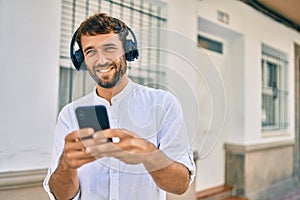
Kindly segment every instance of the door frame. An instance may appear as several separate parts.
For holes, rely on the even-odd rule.
[[[294,175],[298,182],[299,184],[300,180],[300,151],[299,153],[300,147],[299,149],[300,143],[300,136],[299,138],[300,132],[300,45],[295,43],[294,44],[294,65],[295,87],[295,135],[295,139],[294,158]]]

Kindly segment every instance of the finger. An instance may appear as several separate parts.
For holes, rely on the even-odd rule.
[[[92,155],[85,151],[85,148],[84,148],[79,151],[68,151],[64,152],[64,157],[69,160],[73,160],[88,159],[94,156],[92,156]]]
[[[115,134],[113,133],[115,129],[107,129],[105,130],[99,131],[94,134],[93,137],[93,138],[99,142],[99,144],[105,143],[109,142],[118,143],[120,142],[120,138],[116,136],[110,136]],[[117,134],[116,132],[115,135]]]
[[[87,147],[103,144],[108,142],[106,137],[104,137],[101,133],[101,131],[98,131],[96,132],[91,135],[85,136],[85,139],[83,140],[82,141],[85,147]]]
[[[67,142],[66,141],[64,149],[69,152],[70,151],[82,151],[80,150],[85,149],[85,145],[81,142],[81,140],[77,141]]]
[[[104,136],[104,132],[111,130],[112,129],[108,129],[104,130],[98,131],[94,133],[93,138],[96,139],[101,140],[102,139],[106,139],[108,138]]]
[[[107,143],[107,142],[100,145],[91,146],[86,148],[86,152],[98,158],[107,156],[111,156],[116,152],[121,151],[123,150],[111,143]]]
[[[65,141],[66,143],[69,142],[74,142],[79,140],[78,130],[74,131],[70,133],[65,137]]]
[[[95,131],[91,128],[84,128],[86,129],[82,129],[74,131],[70,133],[65,137],[65,141],[68,142],[74,142],[79,141],[83,136],[83,138],[93,134],[94,132]]]
[[[79,129],[78,132],[79,138],[82,140],[93,138],[94,130],[95,129],[89,128],[85,128],[83,129]]]
[[[69,167],[73,168],[77,168],[83,165],[84,164],[94,161],[96,158],[85,152],[80,152],[82,153],[76,152],[77,153],[72,152],[74,153],[64,154],[63,159],[68,165]]]
[[[89,147],[99,145],[104,144],[108,142],[106,137],[105,139],[104,137],[102,138],[98,138],[86,139],[82,141],[82,142],[85,147]]]

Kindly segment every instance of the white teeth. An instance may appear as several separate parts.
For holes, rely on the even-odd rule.
[[[112,68],[109,68],[105,69],[99,69],[98,71],[101,73],[105,73],[110,71],[111,69]]]
[[[99,71],[101,72],[99,73],[105,73],[111,70],[109,69],[103,69]]]

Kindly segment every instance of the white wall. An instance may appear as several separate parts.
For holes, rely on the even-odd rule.
[[[196,37],[196,26],[197,22],[196,13],[193,0],[184,1],[180,0],[173,0],[167,4],[167,29],[164,33],[166,42],[165,53],[161,56],[166,58],[167,86],[176,95],[180,102],[181,102],[186,121],[188,125],[187,127],[191,141],[194,142],[197,129],[199,114],[198,110],[200,109],[197,104],[198,98],[197,92],[198,87],[196,87],[200,75],[196,67],[196,54],[197,48]]]
[[[60,7],[61,5],[59,0],[0,0],[0,66],[1,70],[0,77],[0,138],[0,172],[32,169],[45,168],[49,165],[52,142],[53,132],[56,120],[57,108],[58,80],[59,39],[60,21]]]
[[[261,97],[260,84],[261,78],[260,73],[261,43],[263,42],[289,54],[290,63],[289,70],[290,75],[293,74],[292,62],[293,52],[291,47],[294,40],[299,40],[299,34],[295,34],[295,31],[290,29],[283,25],[258,12],[254,9],[239,1],[226,1],[212,0],[210,1],[198,1],[197,10],[198,8],[198,16],[201,16],[216,24],[233,31],[241,33],[244,37],[244,49],[241,49],[241,56],[245,55],[243,62],[244,66],[241,66],[244,70],[237,73],[233,69],[231,77],[243,76],[241,84],[244,91],[240,90],[240,95],[245,91],[244,95],[241,95],[244,106],[239,109],[240,116],[244,118],[243,133],[238,133],[244,136],[236,135],[229,140],[233,143],[246,144],[283,140],[279,137],[267,138],[262,137],[260,123],[261,102],[260,101]],[[230,15],[230,19],[229,24],[220,23],[217,19],[217,10],[224,11]],[[291,75],[289,80],[290,96],[293,96],[293,79]],[[291,117],[290,122],[290,137],[286,139],[291,139],[293,135],[293,120]],[[288,114],[293,117],[293,99],[291,98],[289,102],[291,106]],[[233,85],[229,87],[235,87]]]
[[[223,181],[224,167],[222,171],[210,171],[212,165],[222,165],[224,159],[220,159],[218,153],[209,151],[215,146],[215,143],[219,138],[224,121],[225,98],[223,81],[220,72],[221,68],[215,67],[216,63],[208,53],[197,47],[198,19],[196,1],[192,0],[186,1],[179,1],[173,1],[168,3],[168,15],[167,23],[169,30],[167,38],[169,55],[166,52],[168,69],[167,72],[167,85],[170,87],[181,102],[187,123],[187,127],[192,144],[192,148],[200,153],[202,159],[208,155],[210,156],[205,159],[205,167],[202,160],[198,163],[201,165],[197,170],[198,173],[196,183],[203,186],[202,182],[205,182],[206,186],[214,185],[217,181],[221,185]],[[218,143],[217,148],[222,149],[222,143]],[[223,62],[222,59],[217,61]],[[199,185],[196,189],[199,190]]]
[[[212,186],[221,185],[224,181],[224,165],[220,165],[220,160],[224,161],[224,153],[223,146],[225,142],[244,145],[251,144],[268,143],[283,140],[290,140],[294,138],[294,101],[293,50],[293,41],[299,41],[300,37],[299,33],[269,18],[243,3],[235,0],[223,1],[218,0],[202,1],[191,0],[187,1],[174,0],[176,1],[168,1],[168,27],[188,37],[190,41],[196,42],[197,33],[203,31],[212,37],[220,38],[225,41],[227,49],[227,54],[224,63],[213,55],[209,55],[216,67],[219,71],[224,82],[227,109],[225,125],[221,136],[218,143],[213,152],[207,157],[199,162],[199,167],[197,171],[196,189],[201,190]],[[270,137],[263,136],[261,130],[261,68],[260,64],[261,56],[261,43],[263,42],[288,54],[289,64],[289,125],[288,134],[284,134]],[[196,92],[200,114],[194,113],[190,110],[185,108],[186,98],[178,96],[182,102],[184,110],[187,111],[186,116],[189,125],[193,128],[196,127],[189,121],[194,119],[190,116],[195,116],[200,118],[200,127],[196,126],[197,130],[197,136],[193,144],[193,149],[203,152],[203,143],[204,138],[203,133],[207,128],[207,123],[205,126],[205,120],[210,120],[211,108],[217,105],[212,105],[207,96],[207,89],[203,83],[203,79],[196,76],[188,70],[182,70],[183,63],[172,56],[169,60],[169,65],[179,69],[181,75],[190,77],[189,82],[195,84],[193,88]],[[194,62],[193,58],[200,58],[196,63],[197,68],[201,71],[206,69],[202,67],[209,64],[203,59],[203,52],[198,50],[196,56],[192,51],[197,48],[190,48],[186,47],[187,42],[179,46],[180,41],[176,41],[172,46],[184,55],[189,51],[191,61]],[[229,14],[229,24],[221,23],[217,18],[217,11],[220,10]],[[197,31],[197,20],[195,23],[195,19],[202,19],[202,22],[208,21],[208,26]],[[174,84],[178,81],[177,76],[168,78],[169,84]],[[178,90],[189,90],[179,87]],[[211,142],[209,139],[204,142]],[[215,120],[211,125],[214,126]],[[211,132],[207,135],[213,135]]]

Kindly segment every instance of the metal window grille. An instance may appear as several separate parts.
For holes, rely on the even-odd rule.
[[[264,131],[283,131],[287,129],[288,125],[288,94],[289,96],[287,81],[288,71],[288,65],[287,54],[284,53],[267,45],[262,44],[262,61],[261,59],[262,72],[262,129]]]
[[[153,43],[157,44],[160,39],[160,32],[147,31],[146,27],[154,27],[158,30],[160,28],[165,26],[166,19],[163,13],[164,8],[164,4],[155,4],[150,1],[138,0],[62,0],[61,32],[60,47],[60,75],[59,98],[59,103],[58,108],[60,111],[62,107],[76,98],[84,95],[91,91],[94,85],[87,72],[75,72],[71,64],[69,56],[69,46],[72,35],[83,20],[95,13],[100,12],[104,12],[122,20],[133,30],[139,29],[137,36],[139,46],[147,46],[147,44]],[[128,67],[129,77],[135,81],[140,83],[153,82],[158,84],[165,74],[159,67],[159,65],[153,65],[153,63],[160,63],[160,54],[159,50],[148,50],[139,49],[141,55],[137,62],[128,62]]]

